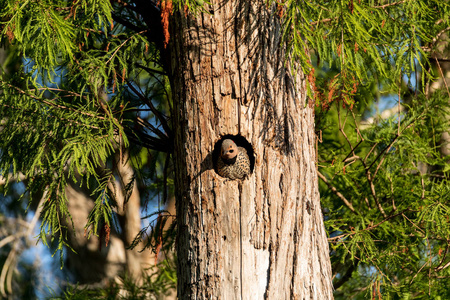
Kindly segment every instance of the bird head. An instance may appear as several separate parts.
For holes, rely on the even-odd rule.
[[[226,160],[229,160],[235,158],[238,153],[238,148],[234,141],[233,141],[230,139],[226,139],[222,142],[221,151],[221,157]]]

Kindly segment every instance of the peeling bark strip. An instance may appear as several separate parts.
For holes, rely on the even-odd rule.
[[[209,8],[210,14],[187,15],[183,12],[175,13],[170,22],[171,39],[169,44],[172,87],[174,103],[173,126],[175,133],[175,148],[178,237],[177,243],[178,263],[178,298],[186,299],[332,299],[331,270],[326,236],[320,207],[315,159],[314,111],[306,104],[305,75],[300,73],[294,79],[284,63],[285,54],[281,39],[281,29],[276,6],[268,7],[266,1],[213,1]],[[256,158],[253,172],[248,179],[231,181],[221,177],[213,171],[212,155],[214,144],[223,136],[239,133],[252,144]]]
[[[173,10],[173,5],[172,0],[161,0],[159,4],[160,4],[161,18],[161,23],[163,31],[164,39],[163,43],[164,49],[168,47],[167,46],[169,42],[170,37],[169,28],[169,16],[172,14]]]

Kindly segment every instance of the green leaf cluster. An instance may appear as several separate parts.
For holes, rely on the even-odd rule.
[[[278,13],[282,18],[284,31],[283,35],[288,47],[288,56],[287,60],[295,68],[298,63],[306,75],[310,73],[313,65],[311,55],[315,56],[319,65],[328,68],[337,68],[340,72],[342,81],[350,81],[365,85],[382,82],[386,84],[395,86],[402,75],[409,76],[420,68],[424,70],[427,64],[423,58],[428,56],[431,46],[439,35],[448,28],[449,24],[450,5],[445,1],[381,1],[377,0],[361,1],[357,0],[309,1],[286,0],[269,2],[278,6]]]

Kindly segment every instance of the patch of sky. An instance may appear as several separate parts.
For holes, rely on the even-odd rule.
[[[393,108],[397,106],[399,101],[398,94],[392,93],[388,93],[390,94],[380,96],[379,101],[376,102],[369,115],[371,117],[381,114],[385,111]],[[408,88],[414,91],[418,90],[417,89],[417,73],[413,72],[410,76],[406,75],[407,74],[403,75],[403,82],[407,84]],[[400,103],[403,101],[400,99]]]
[[[56,295],[60,294],[63,283],[61,280],[64,276],[63,272],[60,268],[59,261],[58,259],[53,259],[49,248],[44,245],[40,242],[36,242],[36,238],[39,233],[40,222],[38,222],[32,234],[27,238],[30,240],[30,244],[35,244],[35,245],[26,249],[21,255],[19,259],[24,263],[35,268],[37,276],[32,277],[32,283],[35,288],[36,298],[39,299],[47,299],[52,295]],[[31,221],[35,213],[30,211],[27,215],[27,220]]]

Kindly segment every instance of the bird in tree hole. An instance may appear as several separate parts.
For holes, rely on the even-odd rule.
[[[234,141],[230,139],[226,139],[222,142],[220,154],[217,163],[217,171],[220,176],[234,180],[235,179],[243,179],[250,174],[250,162],[248,154],[246,149],[242,147],[238,147]]]

